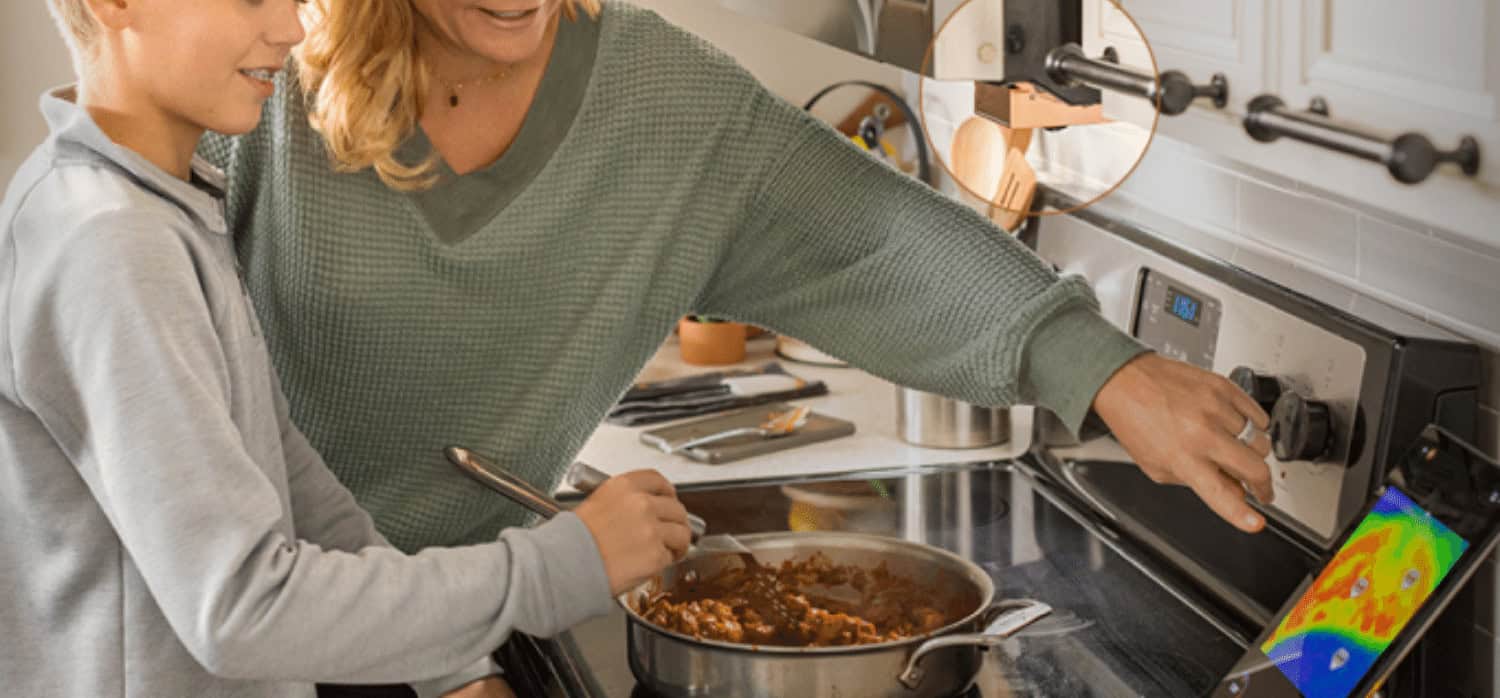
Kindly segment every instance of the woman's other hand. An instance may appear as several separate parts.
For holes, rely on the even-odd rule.
[[[602,556],[613,594],[619,594],[648,579],[686,554],[690,544],[691,533],[687,523],[687,512],[677,499],[672,485],[655,470],[641,470],[609,478],[574,511],[590,529]]]
[[[507,683],[500,676],[490,676],[465,685],[459,688],[444,694],[443,698],[517,698],[515,694]]]
[[[1246,532],[1257,532],[1264,527],[1264,518],[1245,501],[1247,490],[1263,504],[1274,498],[1270,471],[1264,460],[1272,447],[1266,431],[1270,420],[1261,407],[1229,380],[1200,368],[1153,354],[1144,354],[1128,362],[1107,381],[1095,397],[1093,407],[1133,459],[1152,480],[1162,484],[1186,484],[1220,517]],[[1248,418],[1256,431],[1247,444],[1237,439]]]

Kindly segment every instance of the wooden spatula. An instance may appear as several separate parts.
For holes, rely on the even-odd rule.
[[[991,220],[1006,231],[1015,231],[1026,219],[1034,197],[1037,184],[1035,171],[1026,160],[1023,150],[1011,148],[1005,157],[1004,174],[994,198],[990,216]]]

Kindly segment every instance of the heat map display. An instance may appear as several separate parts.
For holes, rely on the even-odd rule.
[[[1308,698],[1346,698],[1462,556],[1469,544],[1394,487],[1389,488],[1290,612],[1260,648],[1276,667]]]

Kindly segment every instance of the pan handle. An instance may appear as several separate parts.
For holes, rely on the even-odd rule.
[[[969,646],[988,647],[996,645],[1031,623],[1051,613],[1053,608],[1044,602],[1023,599],[1003,601],[991,607],[991,612],[1000,611],[999,615],[980,633],[949,635],[931,639],[918,646],[909,659],[906,668],[898,678],[909,689],[916,690],[924,678],[924,673],[919,664],[922,658],[933,651],[954,646]]]

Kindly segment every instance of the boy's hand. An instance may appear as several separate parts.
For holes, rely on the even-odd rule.
[[[691,537],[686,510],[676,498],[673,486],[655,470],[641,470],[609,478],[574,511],[591,532],[600,551],[613,594],[619,594],[648,579],[687,553]]]
[[[489,676],[444,694],[443,698],[516,698],[515,694],[504,680],[498,676]]]

